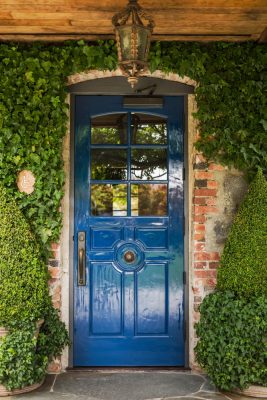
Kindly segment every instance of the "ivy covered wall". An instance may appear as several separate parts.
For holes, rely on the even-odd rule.
[[[38,44],[0,44],[0,179],[17,200],[44,249],[48,249],[51,241],[57,241],[61,227],[60,203],[63,193],[64,178],[62,160],[62,143],[67,123],[66,82],[68,75],[90,69],[111,70],[117,68],[117,57],[114,41],[89,44],[80,41],[60,45]],[[206,45],[195,43],[153,43],[150,55],[150,70],[160,69],[165,72],[173,72],[183,76],[187,76],[197,81],[196,96],[198,107],[197,117],[200,125],[200,137],[197,146],[208,159],[243,170],[251,177],[259,165],[267,172],[267,103],[266,99],[267,85],[267,46],[253,43],[218,43]],[[19,192],[16,185],[17,173],[24,169],[30,169],[36,177],[35,191],[29,196]]]

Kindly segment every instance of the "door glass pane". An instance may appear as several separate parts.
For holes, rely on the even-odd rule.
[[[167,180],[167,149],[132,149],[131,172],[131,179],[136,180]]]
[[[127,114],[122,113],[120,114],[112,114],[91,118],[91,144],[127,144]]]
[[[91,184],[91,214],[95,216],[127,216],[127,184]]]
[[[167,215],[167,184],[132,184],[131,187],[131,216],[162,216]]]
[[[127,177],[127,149],[119,149],[91,149],[91,179],[100,180],[125,180]]]
[[[133,113],[131,116],[131,140],[132,144],[167,144],[167,128],[166,119],[158,116],[149,115],[137,113]]]

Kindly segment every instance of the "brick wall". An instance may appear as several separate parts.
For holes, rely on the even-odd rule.
[[[210,216],[215,216],[221,214],[217,204],[218,190],[219,183],[217,179],[218,172],[224,172],[225,169],[221,166],[213,163],[209,164],[206,162],[202,155],[196,153],[194,165],[194,180],[193,203],[193,238],[192,249],[193,253],[192,257],[193,263],[192,267],[193,271],[193,276],[194,310],[194,322],[198,321],[199,318],[198,307],[206,294],[214,289],[216,282],[217,269],[219,262],[221,249],[215,245],[213,249],[208,246],[209,238],[206,224]]]
[[[48,269],[50,274],[50,278],[49,283],[50,293],[52,297],[52,301],[53,305],[56,309],[61,310],[61,290],[62,292],[61,281],[62,269],[60,263],[60,245],[56,243],[52,243],[51,247],[52,255],[49,260]],[[61,370],[61,359],[54,359],[49,365],[48,372],[53,373],[59,373]]]
[[[191,316],[193,336],[193,348],[197,340],[194,330],[195,323],[199,321],[200,316],[199,311],[199,306],[205,296],[213,291],[216,285],[217,271],[221,253],[235,214],[247,190],[247,185],[240,171],[230,170],[226,167],[213,163],[207,163],[205,159],[201,154],[195,153],[193,161],[193,182],[192,217],[191,264],[190,268],[192,288],[192,305]],[[192,351],[191,367],[198,369]]]

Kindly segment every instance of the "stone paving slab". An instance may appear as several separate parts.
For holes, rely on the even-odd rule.
[[[71,371],[57,375],[48,375],[43,385],[37,390],[33,392],[18,396],[14,396],[13,399],[30,400],[250,400],[259,400],[257,399],[236,395],[221,393],[210,383],[204,375],[199,374],[188,371],[162,370],[113,370],[93,370],[89,371]]]

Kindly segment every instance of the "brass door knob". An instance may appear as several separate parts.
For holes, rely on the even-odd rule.
[[[126,251],[124,255],[124,259],[127,263],[131,263],[135,261],[136,256],[134,252],[129,250],[127,251]]]

